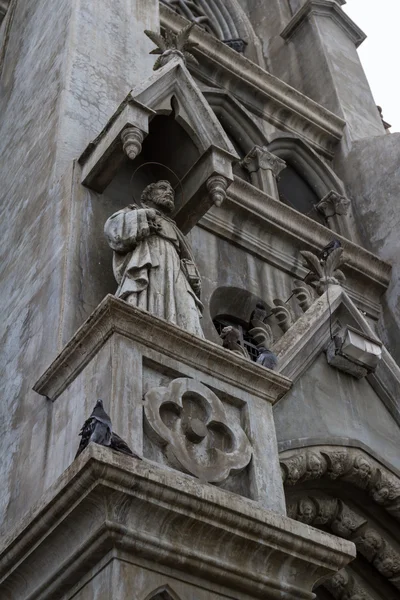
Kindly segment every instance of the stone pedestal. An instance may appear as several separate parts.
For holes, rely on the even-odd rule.
[[[106,410],[110,414],[114,431],[124,439],[136,454],[155,462],[168,471],[175,468],[256,501],[260,506],[285,514],[285,505],[271,405],[291,388],[291,380],[238,356],[217,345],[200,338],[111,296],[107,296],[67,345],[35,386],[34,390],[53,401],[49,445],[52,449],[44,466],[46,487],[52,484],[72,462],[78,445],[78,432],[99,397],[103,399]],[[194,439],[198,431],[202,439]]]

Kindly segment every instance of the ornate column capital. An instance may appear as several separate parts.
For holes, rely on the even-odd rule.
[[[336,192],[332,190],[315,206],[326,218],[332,217],[336,215],[347,215],[350,205],[350,201],[347,197]]]
[[[277,156],[268,151],[267,148],[256,145],[245,157],[242,162],[243,167],[247,169],[249,173],[253,173],[259,171],[260,169],[272,171],[273,174],[276,178],[282,170],[286,167],[286,162]]]

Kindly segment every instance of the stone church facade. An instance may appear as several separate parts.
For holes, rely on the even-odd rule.
[[[251,600],[395,600],[400,598],[400,219],[396,204],[400,187],[399,134],[390,134],[373,98],[356,50],[366,36],[343,10],[344,0],[30,0],[0,0],[1,287],[2,327],[1,333],[0,598],[7,600]],[[99,397],[112,422],[88,419]],[[84,422],[90,437],[78,457],[79,435]],[[123,439],[134,455],[123,453],[114,433]],[[99,424],[107,431],[103,438],[93,434]]]

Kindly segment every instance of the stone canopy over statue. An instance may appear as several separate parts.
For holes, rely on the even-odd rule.
[[[169,181],[159,181],[146,187],[141,196],[142,208],[131,205],[113,214],[105,223],[105,234],[109,244],[114,252],[113,262],[114,274],[118,284],[116,295],[131,304],[179,326],[197,336],[204,337],[200,323],[201,313],[203,307],[200,300],[201,280],[189,244],[173,220],[166,215],[174,210],[174,191]]]

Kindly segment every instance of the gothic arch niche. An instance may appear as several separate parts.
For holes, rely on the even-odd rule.
[[[185,235],[213,205],[222,202],[233,179],[232,166],[239,158],[218,120],[182,61],[174,59],[137,86],[123,101],[98,136],[90,143],[77,162],[75,176],[78,181],[73,193],[75,197],[71,249],[77,255],[69,264],[79,265],[74,273],[72,268],[67,274],[71,288],[71,302],[66,312],[66,340],[108,293],[114,293],[117,288],[112,271],[112,254],[103,234],[104,223],[115,212],[131,204],[139,204],[142,191],[150,183],[163,179],[169,180],[175,190],[175,210],[172,216]],[[149,162],[153,163],[142,168],[134,174],[137,168]]]
[[[319,600],[395,600],[399,597],[400,583],[400,478],[360,448],[325,446],[298,449],[284,452],[280,458],[289,517],[354,542],[357,549],[357,558],[346,569],[314,590]]]
[[[258,51],[259,43],[251,24],[247,16],[237,0],[160,0],[161,4],[173,10],[190,21],[195,22],[213,36],[227,44],[230,47],[263,66],[262,53]]]
[[[152,592],[147,596],[146,596],[145,600],[181,600],[181,598],[171,589],[169,585],[165,585]]]

